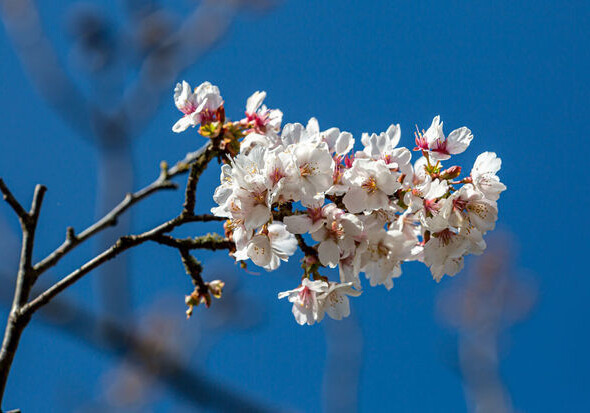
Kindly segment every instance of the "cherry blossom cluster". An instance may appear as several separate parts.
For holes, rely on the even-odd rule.
[[[483,234],[493,229],[498,216],[497,201],[505,187],[496,175],[502,162],[492,151],[479,154],[468,176],[461,177],[462,168],[456,165],[442,166],[454,155],[464,152],[474,137],[470,130],[464,126],[445,136],[440,118],[436,116],[427,130],[415,132],[415,151],[421,156],[412,164],[412,150],[398,146],[401,133],[399,125],[392,124],[385,132],[361,135],[362,149],[355,151],[355,139],[351,133],[334,128],[322,130],[314,117],[305,126],[298,123],[282,124],[282,112],[262,105],[267,93],[257,91],[247,100],[245,118],[236,122],[226,121],[222,98],[218,88],[207,82],[193,90],[185,81],[175,89],[175,104],[185,115],[172,127],[176,133],[198,125],[202,135],[221,141],[227,148],[228,158],[221,169],[221,182],[213,196],[218,206],[211,210],[214,215],[227,218],[226,235],[235,243],[234,258],[239,261],[249,260],[268,271],[275,270],[299,248],[303,251],[303,277],[298,288],[278,294],[278,298],[286,298],[293,304],[292,311],[298,324],[313,324],[322,320],[326,313],[336,320],[350,315],[348,296],[361,295],[361,272],[372,286],[393,287],[393,279],[401,276],[401,262],[418,260],[428,266],[435,280],[440,281],[444,275],[454,276],[462,269],[466,254],[481,254],[485,248]],[[338,280],[331,280],[319,271],[323,268],[338,268]]]

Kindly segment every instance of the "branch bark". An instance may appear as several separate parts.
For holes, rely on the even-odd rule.
[[[208,164],[219,152],[210,142],[197,151],[186,186],[184,208],[180,215],[141,234],[121,237],[109,248],[66,276],[28,303],[22,309],[22,313],[29,317],[37,310],[68,287],[96,268],[127,250],[148,241],[153,240],[187,222],[193,222],[196,188],[200,176]],[[99,221],[100,225],[90,227],[84,239],[101,229],[106,227],[112,219],[114,219],[127,208],[132,205],[134,199],[142,199],[128,195],[128,201],[122,203],[124,207],[117,207],[109,214]],[[167,182],[168,178],[180,173],[187,169],[174,168],[169,172],[164,167],[161,174],[156,182]],[[153,192],[146,189],[138,192],[146,195]],[[57,261],[66,253],[58,253]],[[63,250],[72,249],[76,244],[65,248]]]
[[[66,231],[66,239],[60,246],[45,258],[35,265],[35,272],[39,275],[57,264],[61,258],[80,244],[99,232],[111,226],[116,225],[119,216],[136,203],[161,190],[178,188],[176,184],[169,179],[173,177],[186,172],[191,165],[200,160],[204,153],[211,152],[212,147],[210,141],[197,151],[187,154],[185,158],[170,169],[163,167],[159,177],[152,183],[137,192],[128,194],[121,202],[103,217],[86,229],[77,235],[72,227],[68,227]],[[196,221],[216,220],[204,215],[191,217]]]
[[[39,214],[46,188],[40,185],[36,187],[30,211],[26,211],[0,178],[0,189],[4,198],[16,213],[21,224],[23,237],[20,261],[13,303],[7,323],[3,343],[0,352],[0,407],[10,370],[22,333],[35,312],[88,273],[127,250],[151,240],[162,239],[162,235],[185,223],[198,221],[217,220],[208,215],[194,215],[197,182],[210,161],[220,154],[218,146],[210,141],[197,151],[186,156],[185,160],[170,169],[164,166],[157,180],[136,193],[127,195],[123,201],[101,219],[78,235],[71,226],[66,231],[66,239],[62,245],[35,266],[32,265],[34,240]],[[66,276],[33,299],[29,301],[30,291],[40,274],[56,264],[61,258],[78,245],[92,236],[110,226],[115,225],[119,216],[134,204],[162,189],[174,188],[175,184],[168,179],[184,172],[190,167],[191,171],[186,184],[184,208],[178,216],[141,234],[120,237],[113,245]],[[209,236],[199,247],[230,248],[225,240]],[[169,238],[162,242],[173,242]],[[195,248],[197,241],[193,240]],[[182,247],[186,252],[188,247]]]
[[[1,406],[9,372],[24,329],[30,320],[30,316],[22,314],[22,308],[27,301],[35,279],[35,273],[32,264],[32,259],[36,227],[46,188],[40,184],[36,186],[30,211],[27,213],[0,178],[0,190],[3,194],[4,198],[14,210],[20,221],[23,235],[21,253],[13,301],[7,323],[0,353],[0,406]]]

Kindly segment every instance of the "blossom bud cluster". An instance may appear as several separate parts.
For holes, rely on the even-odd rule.
[[[442,162],[465,151],[474,137],[467,127],[458,128],[445,137],[442,123],[437,115],[428,130],[415,133],[415,151],[422,155],[413,163],[411,150],[398,146],[401,134],[399,125],[393,124],[382,133],[362,134],[360,141],[363,149],[355,151],[355,139],[351,133],[334,128],[322,130],[314,117],[305,126],[298,123],[285,124],[281,129],[282,112],[262,105],[266,92],[256,92],[247,101],[246,118],[230,125],[240,129],[239,151],[221,169],[221,182],[213,196],[218,206],[211,210],[214,215],[227,218],[226,233],[235,243],[234,258],[240,261],[248,260],[271,272],[292,256],[299,246],[304,253],[302,282],[296,289],[278,294],[293,303],[293,314],[299,324],[320,322],[326,313],[337,320],[350,314],[348,297],[361,295],[361,273],[372,286],[393,287],[393,279],[402,275],[401,262],[419,261],[427,265],[437,282],[445,275],[453,276],[462,270],[464,255],[482,253],[485,248],[483,235],[494,228],[498,216],[497,201],[501,192],[506,189],[497,176],[502,161],[493,152],[485,152],[478,156],[469,175],[461,178],[461,166],[443,167]],[[215,116],[224,106],[217,87],[204,83],[192,93],[186,82],[177,86],[175,98],[178,108],[186,114],[173,128],[178,131],[200,124],[218,121]],[[325,267],[338,268],[338,281],[330,280],[318,271]]]

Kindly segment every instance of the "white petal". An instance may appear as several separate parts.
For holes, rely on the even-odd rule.
[[[329,268],[334,268],[338,265],[340,258],[340,254],[338,246],[334,241],[330,240],[326,240],[321,243],[318,249],[318,254],[320,261],[323,265],[331,267]]]
[[[264,100],[266,96],[266,92],[265,91],[259,92],[261,91],[257,91],[247,99],[246,111],[250,114],[254,114],[261,105]]]
[[[288,216],[283,219],[283,221],[286,226],[288,231],[294,234],[303,234],[307,232],[311,229],[312,225],[312,219],[307,215],[294,215],[292,216]]]
[[[246,218],[244,223],[247,229],[256,229],[263,225],[268,221],[270,217],[270,213],[269,208],[265,205],[255,205],[252,209]]]
[[[270,263],[272,256],[270,241],[266,235],[258,235],[253,237],[248,246],[247,251],[248,257],[257,265],[261,267],[267,266]]]
[[[349,300],[346,295],[335,292],[330,295],[327,299],[329,301],[329,305],[327,306],[326,311],[330,317],[336,320],[340,320],[350,315],[350,309]]]
[[[179,133],[185,131],[188,127],[194,125],[190,116],[184,116],[181,118],[173,125],[172,130],[177,133]]]
[[[319,124],[316,118],[312,117],[313,118],[310,118],[306,127],[306,130],[309,135],[312,135],[319,134],[320,130],[319,128]]]
[[[336,153],[341,156],[346,154],[353,148],[355,140],[352,135],[348,132],[341,132],[336,141],[335,147],[334,149]]]
[[[301,325],[307,324],[310,325],[314,324],[315,321],[311,310],[301,306],[295,302],[292,308],[292,312],[298,324]]]
[[[349,212],[354,213],[358,213],[362,211],[366,208],[367,196],[366,191],[361,188],[357,187],[351,187],[349,191],[345,195],[343,198],[343,202]]]
[[[393,124],[389,126],[389,127],[385,133],[388,138],[388,146],[386,149],[390,150],[396,147],[399,142],[401,135],[401,130],[399,124],[395,125]]]
[[[376,180],[378,188],[386,194],[391,196],[401,185],[392,174],[388,169],[381,172],[376,175]]]
[[[464,152],[467,148],[473,138],[471,131],[467,127],[462,127],[455,130],[448,136],[446,145],[447,151],[451,154],[458,154]]]

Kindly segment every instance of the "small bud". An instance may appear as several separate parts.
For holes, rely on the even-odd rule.
[[[195,290],[189,295],[185,296],[185,303],[188,307],[187,312],[186,310],[187,318],[188,320],[192,315],[194,307],[199,305],[201,301],[201,299],[199,295],[198,291],[195,287]]]
[[[208,283],[209,290],[213,296],[213,297],[218,299],[221,298],[223,288],[224,288],[225,284],[223,281],[219,280],[215,280]]]
[[[460,175],[461,171],[461,167],[459,166],[453,166],[441,172],[440,173],[440,178],[446,180],[454,179],[456,178]]]
[[[215,138],[220,135],[219,134],[221,130],[222,125],[220,122],[214,121],[216,122],[212,122],[201,125],[199,129],[199,133],[203,136],[209,138]]]
[[[318,259],[316,256],[312,255],[305,255],[303,259],[303,265],[307,267],[310,267],[319,263]]]

